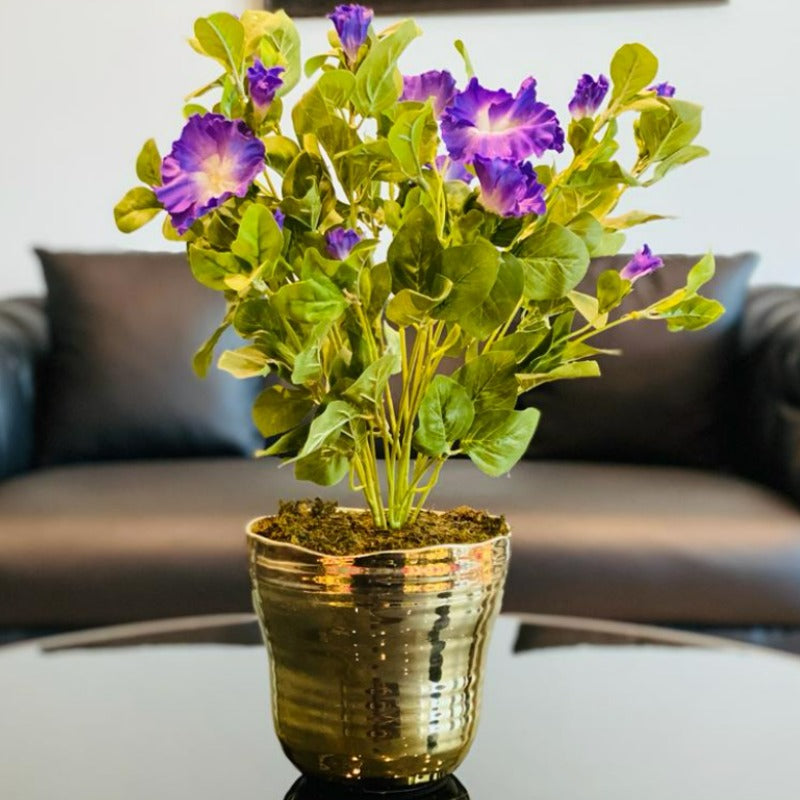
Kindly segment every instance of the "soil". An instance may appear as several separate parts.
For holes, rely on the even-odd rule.
[[[370,512],[358,510],[339,511],[337,502],[315,500],[281,501],[277,515],[263,518],[254,523],[252,528],[254,532],[279,542],[289,543],[329,555],[349,555],[450,544],[469,544],[482,542],[508,532],[508,527],[504,518],[465,506],[461,506],[445,512],[422,511],[415,522],[399,530],[381,530],[376,528]]]

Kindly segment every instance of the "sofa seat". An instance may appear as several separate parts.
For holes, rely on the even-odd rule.
[[[560,462],[521,462],[508,477],[490,480],[466,461],[450,462],[431,505],[440,509],[466,503],[507,515],[513,530],[513,555],[505,603],[507,610],[588,616],[661,623],[800,626],[800,512],[784,497],[734,476],[676,468]],[[343,486],[326,489],[296,482],[290,468],[279,469],[276,461],[221,458],[80,464],[37,470],[0,483],[0,626],[85,626],[161,617],[248,610],[250,606],[243,527],[248,518],[275,511],[278,499],[317,495],[352,502]]]

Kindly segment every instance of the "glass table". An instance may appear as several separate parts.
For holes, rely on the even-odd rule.
[[[792,800],[800,796],[800,659],[719,639],[641,626],[570,618],[504,615],[498,620],[489,653],[481,721],[474,747],[454,778],[423,794],[398,794],[434,800]],[[161,800],[222,800],[333,800],[360,796],[305,782],[282,755],[270,720],[267,658],[252,615],[224,615],[130,625],[25,642],[0,648],[0,797],[12,800]]]

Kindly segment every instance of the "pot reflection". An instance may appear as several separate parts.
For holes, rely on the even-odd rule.
[[[397,800],[470,800],[470,796],[464,786],[452,775],[435,784],[416,788],[383,792],[364,791],[339,784],[332,784],[306,777],[299,778],[286,795],[284,800],[376,800],[380,798],[393,798]]]

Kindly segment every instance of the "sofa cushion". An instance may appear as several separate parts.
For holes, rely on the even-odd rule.
[[[524,461],[505,479],[489,479],[464,460],[447,464],[431,506],[445,508],[464,503],[506,514],[513,530],[511,566],[505,601],[508,610],[611,618],[645,622],[745,626],[755,624],[800,625],[800,513],[791,503],[770,491],[731,476],[678,468]],[[323,488],[296,482],[290,469],[278,469],[275,460],[197,459],[189,460],[72,465],[40,470],[0,483],[0,626],[83,626],[159,617],[250,610],[244,529],[247,519],[276,510],[278,499],[318,495],[357,503],[342,487]]]
[[[224,313],[224,299],[194,281],[184,254],[146,253],[84,254],[39,251],[48,290],[47,309],[53,346],[43,366],[39,428],[39,459],[47,464],[86,460],[248,453],[262,444],[251,422],[250,408],[260,381],[239,381],[212,368],[203,382],[194,375],[191,364],[193,353],[219,323]]]
[[[662,321],[639,321],[610,330],[590,341],[596,347],[622,350],[622,356],[601,356],[602,378],[564,381],[543,385],[521,398],[521,406],[535,406],[543,412],[539,427],[527,454],[536,458],[562,458],[639,463],[659,463],[696,466],[714,466],[728,463],[729,389],[736,352],[737,337],[747,292],[747,283],[758,259],[752,252],[729,257],[717,257],[717,274],[702,292],[721,301],[727,312],[715,323],[702,331],[670,333]],[[621,312],[644,307],[684,285],[687,272],[699,257],[678,255],[664,257],[666,267],[636,282],[634,290],[624,303]],[[594,259],[581,290],[594,294],[597,277],[606,269],[620,270],[630,256]]]

